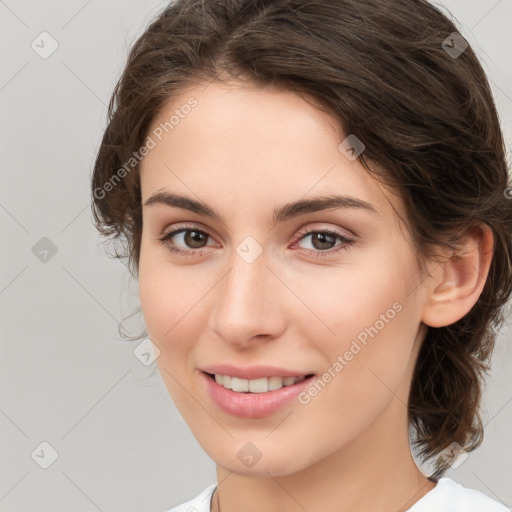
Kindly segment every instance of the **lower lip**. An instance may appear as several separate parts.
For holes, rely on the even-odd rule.
[[[229,414],[244,418],[261,418],[272,414],[294,401],[301,392],[309,386],[314,377],[309,377],[298,383],[288,386],[284,386],[280,389],[261,393],[244,393],[236,392],[226,388],[218,383],[206,373],[201,371],[201,377],[204,381],[209,395],[213,401],[220,409]]]

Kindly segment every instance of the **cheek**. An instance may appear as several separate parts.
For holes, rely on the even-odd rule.
[[[185,318],[187,311],[191,309],[192,303],[198,299],[199,291],[191,273],[178,269],[174,269],[169,263],[164,250],[159,247],[154,247],[143,237],[141,248],[139,268],[139,296],[142,310],[150,338],[158,343],[160,349],[165,351],[168,344],[163,341],[171,339],[176,331],[183,327],[184,323],[180,323],[180,318]]]
[[[358,418],[370,415],[390,400],[402,381],[409,364],[419,323],[418,309],[409,283],[414,283],[417,276],[414,260],[398,260],[382,258],[388,266],[368,265],[363,269],[344,270],[334,274],[328,283],[315,288],[305,283],[303,289],[305,301],[317,315],[319,321],[304,323],[308,339],[315,340],[317,351],[322,353],[325,366],[322,376],[327,382],[324,388],[319,384],[323,397],[319,400],[327,406],[334,404],[350,407],[352,411],[359,410]]]
[[[386,266],[370,263],[364,265],[333,269],[328,276],[324,275],[315,286],[315,280],[302,276],[293,281],[301,284],[296,290],[297,295],[303,298],[312,313],[307,315],[309,340],[318,340],[319,348],[326,354],[337,354],[349,349],[352,340],[358,339],[362,343],[371,339],[384,339],[397,329],[403,315],[399,310],[405,309],[405,302],[409,300],[407,282],[414,282],[414,267],[401,262]],[[302,314],[302,324],[306,320]]]
[[[139,269],[139,294],[141,306],[149,337],[156,344],[160,351],[157,364],[169,390],[178,391],[170,374],[181,382],[186,382],[189,378],[189,374],[194,370],[192,354],[199,339],[204,333],[208,312],[212,307],[210,291],[218,278],[205,272],[200,274],[194,265],[174,267],[155,250],[153,254],[141,254]]]
[[[191,285],[189,281],[179,278],[180,273],[171,271],[169,267],[148,264],[141,259],[141,263],[139,267],[139,293],[141,306],[149,338],[161,350],[156,363],[163,381],[177,408],[184,417],[188,416],[188,410],[194,405],[190,403],[190,390],[185,391],[183,386],[187,386],[190,371],[188,367],[189,355],[193,347],[193,340],[199,339],[197,330],[200,323],[197,318],[198,308],[194,306],[201,296],[198,289]]]
[[[142,311],[150,338],[156,343],[163,353],[171,349],[176,350],[182,349],[184,344],[180,340],[188,340],[187,329],[193,328],[194,306],[197,302],[196,293],[180,288],[180,283],[170,277],[169,272],[159,272],[155,270],[151,270],[140,275],[139,293]]]

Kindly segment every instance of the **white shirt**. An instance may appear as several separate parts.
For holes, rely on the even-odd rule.
[[[482,492],[464,487],[449,478],[445,477],[439,479],[437,485],[410,508],[406,512],[510,512],[509,508],[489,497]],[[198,496],[173,508],[165,512],[210,512],[211,498],[218,484],[212,484],[201,492]]]

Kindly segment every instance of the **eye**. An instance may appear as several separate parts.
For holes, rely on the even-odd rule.
[[[170,252],[176,253],[182,255],[202,255],[196,251],[207,246],[205,244],[210,236],[207,232],[194,227],[181,227],[165,234],[159,238],[160,242],[167,247]],[[185,245],[185,249],[176,246],[176,240]]]
[[[159,240],[170,252],[186,256],[199,256],[203,255],[202,249],[207,247],[207,243],[211,235],[205,231],[192,226],[183,226],[164,234]],[[299,241],[309,238],[313,249],[303,249],[308,256],[321,257],[327,257],[339,253],[347,248],[356,241],[336,231],[326,230],[311,230],[300,232],[301,237]],[[342,242],[336,245],[336,240],[340,240]],[[180,244],[186,248],[180,248],[177,244]],[[334,248],[334,250],[328,250]]]
[[[315,257],[327,257],[347,249],[347,248],[356,241],[342,234],[335,231],[325,230],[308,230],[310,231],[300,232],[301,237],[300,240],[304,240],[310,237],[310,242],[314,249],[305,249],[306,253]],[[334,245],[337,239],[341,241],[338,245]],[[335,249],[329,251],[327,250],[335,247]]]

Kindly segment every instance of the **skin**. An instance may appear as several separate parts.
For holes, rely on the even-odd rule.
[[[206,202],[221,214],[222,222],[181,208],[162,205],[144,206],[138,289],[149,336],[160,351],[157,364],[170,395],[203,449],[216,462],[219,487],[212,501],[212,510],[253,512],[260,511],[404,511],[436,486],[419,471],[412,457],[408,439],[407,402],[415,361],[428,327],[453,324],[470,310],[483,289],[492,254],[492,233],[484,227],[467,236],[460,259],[444,253],[444,263],[428,262],[429,276],[422,275],[405,229],[400,227],[392,205],[402,213],[402,200],[373,181],[358,159],[350,161],[337,148],[345,137],[333,118],[294,93],[233,82],[226,84],[194,85],[165,105],[152,127],[164,121],[192,95],[199,103],[144,159],[141,168],[142,203],[162,189]],[[270,364],[321,375],[345,352],[358,334],[378,320],[395,302],[403,307],[308,404],[294,403],[265,418],[243,419],[224,413],[211,401],[201,381],[198,367],[226,361],[237,365]],[[326,195],[334,192],[369,202],[378,213],[355,208],[337,208],[309,213],[275,224],[272,219],[273,208],[292,201]],[[250,264],[240,257],[235,248],[249,235],[255,239],[264,252]],[[180,234],[164,245],[158,238],[183,224],[209,234],[197,242]],[[263,457],[249,469],[236,455],[248,441],[255,445]],[[317,237],[300,232],[327,229],[355,240],[349,245],[336,238],[322,244]],[[184,256],[168,251],[171,243],[193,255]]]

